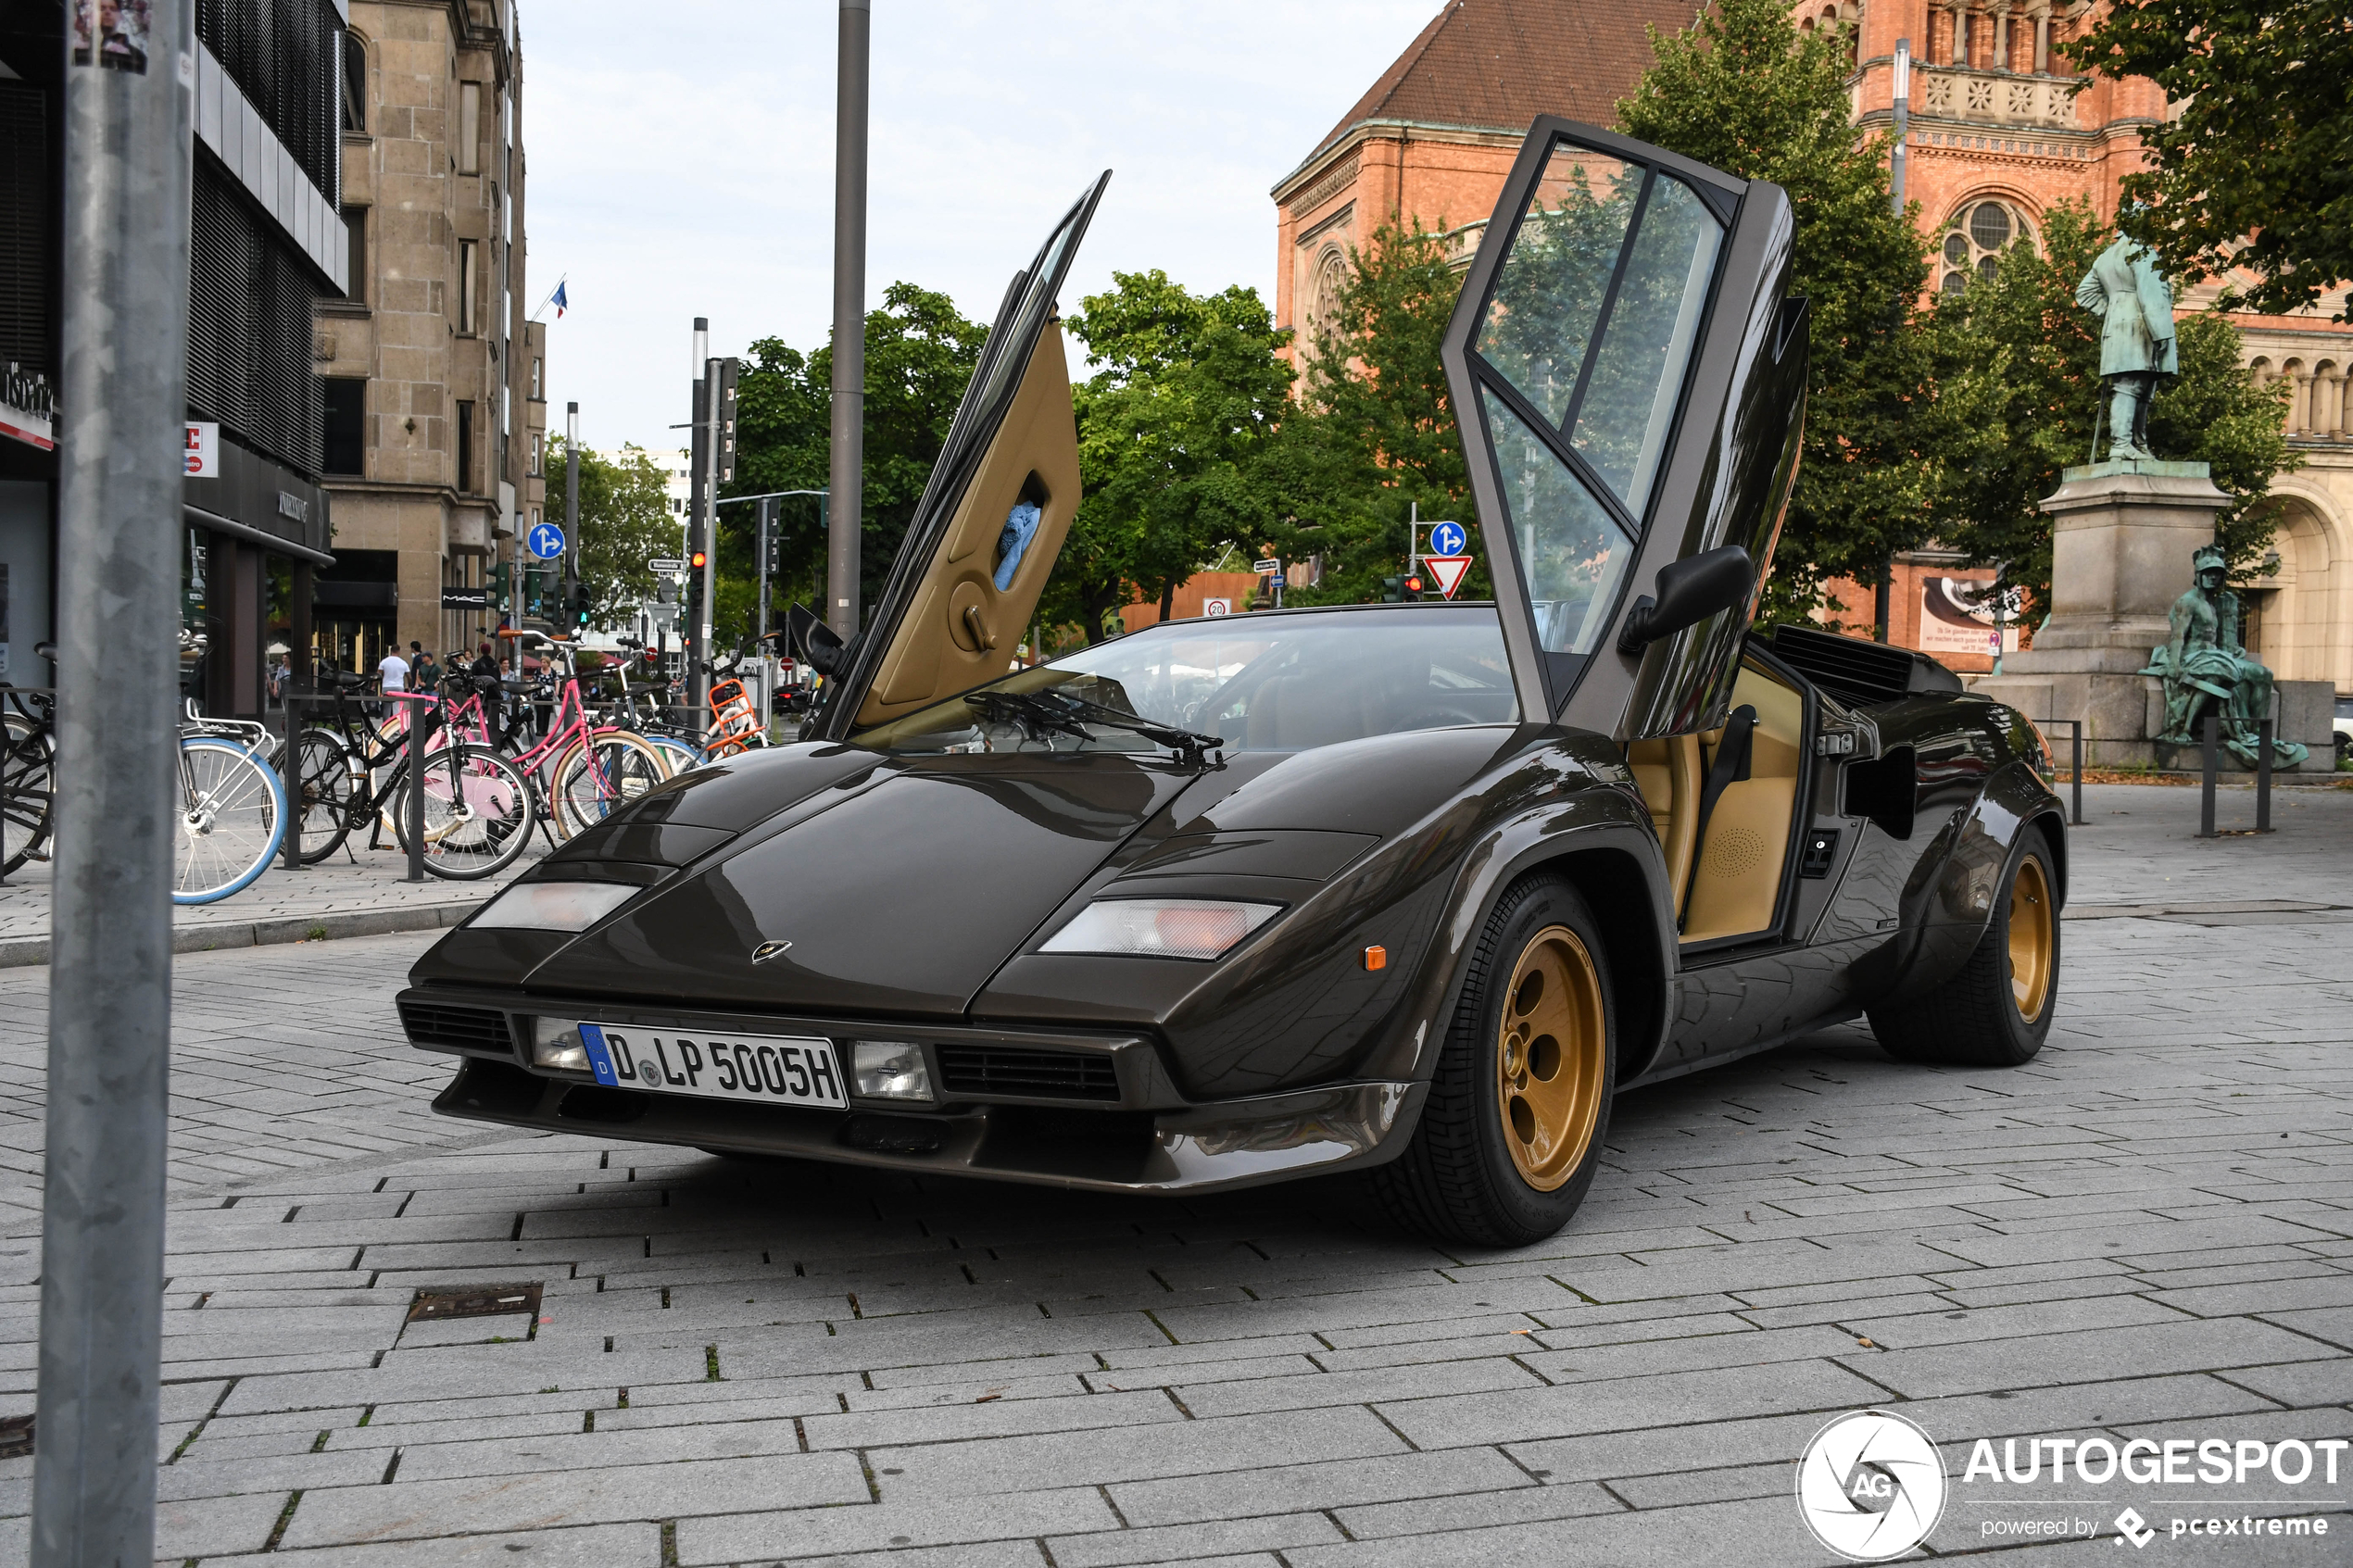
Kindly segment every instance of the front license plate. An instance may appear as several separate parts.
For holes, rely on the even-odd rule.
[[[581,1022],[577,1028],[598,1082],[604,1085],[695,1097],[846,1109],[847,1102],[831,1042],[823,1038],[686,1035]]]

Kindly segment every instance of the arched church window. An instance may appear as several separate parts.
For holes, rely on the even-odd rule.
[[[1347,282],[1347,265],[1343,252],[1336,245],[1327,249],[1318,261],[1310,295],[1308,314],[1312,339],[1339,330],[1340,304]]]
[[[2032,228],[2021,211],[2007,202],[1985,198],[1965,206],[1950,219],[1941,249],[1944,270],[1939,284],[1942,293],[1957,294],[1966,290],[1971,273],[1989,279],[1995,275],[1999,256],[2015,243],[2032,243]]]

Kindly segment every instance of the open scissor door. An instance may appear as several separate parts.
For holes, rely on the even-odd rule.
[[[1763,581],[1793,476],[1803,408],[1806,347],[1804,302],[1784,299],[1792,239],[1791,207],[1779,186],[1743,181],[1625,137],[1547,116],[1533,125],[1469,271],[1442,349],[1508,648],[1526,712],[1629,739],[1709,729],[1722,722],[1756,587]],[[1754,570],[1743,603],[1622,652],[1626,617],[1667,565],[1731,545],[1744,546]]]
[[[1081,496],[1076,434],[1056,297],[1110,174],[1107,169],[1077,200],[1050,234],[1031,265],[1013,279],[868,626],[844,651],[812,732],[816,738],[838,739],[1006,673],[1058,556]]]

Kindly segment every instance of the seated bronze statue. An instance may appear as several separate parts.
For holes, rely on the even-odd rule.
[[[2226,587],[2227,560],[2221,549],[2208,545],[2194,553],[2195,585],[2178,598],[2170,611],[2171,642],[2153,650],[2151,661],[2140,673],[2160,677],[2166,695],[2166,717],[2159,741],[2183,746],[2200,744],[2199,724],[2208,711],[2217,715],[2221,744],[2249,767],[2258,765],[2259,722],[2271,714],[2273,693],[2272,672],[2246,652],[2241,641],[2239,598]],[[2274,766],[2296,767],[2307,756],[2307,747],[2273,738],[2272,754]]]

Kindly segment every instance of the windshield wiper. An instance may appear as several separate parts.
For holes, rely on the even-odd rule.
[[[1158,723],[1063,692],[1014,693],[993,691],[973,694],[964,699],[993,721],[1016,723],[1032,739],[1044,740],[1051,732],[1091,738],[1087,724],[1133,733],[1171,750],[1182,766],[1203,767],[1208,752],[1221,750],[1227,743],[1222,736],[1197,733]]]

